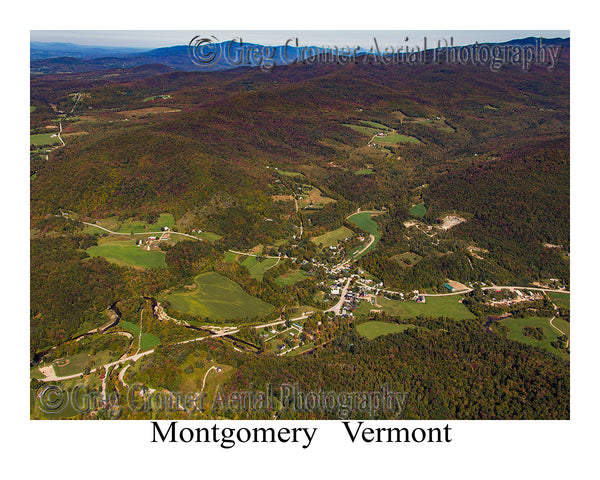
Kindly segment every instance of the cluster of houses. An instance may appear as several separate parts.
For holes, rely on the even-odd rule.
[[[529,291],[524,292],[518,289],[511,290],[516,294],[516,297],[511,298],[497,299],[493,296],[494,292],[498,293],[502,291],[500,288],[496,290],[492,290],[483,293],[492,298],[484,303],[494,306],[502,305],[503,306],[510,306],[518,303],[525,302],[540,300],[544,298],[543,294],[539,292]]]
[[[144,240],[139,238],[136,243],[137,246],[143,249],[150,250],[154,247],[157,247],[160,241],[166,241],[170,239],[169,227],[162,227],[161,229],[164,233],[161,234],[160,237],[154,236],[149,236]]]

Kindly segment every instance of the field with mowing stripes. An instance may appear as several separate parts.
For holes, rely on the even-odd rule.
[[[560,308],[570,308],[570,294],[566,293],[551,292],[547,292],[547,294],[552,301]]]
[[[351,230],[343,226],[337,229],[326,233],[320,236],[313,238],[312,241],[316,244],[322,247],[336,246],[339,240],[343,240],[346,238],[351,237],[355,234]]]
[[[236,283],[214,272],[198,275],[195,279],[196,288],[192,291],[170,294],[167,298],[175,310],[185,313],[216,319],[250,318],[265,316],[273,311],[273,306],[247,293]]]
[[[241,265],[247,268],[252,278],[254,278],[262,281],[265,273],[268,269],[272,268],[278,261],[278,259],[272,258],[267,258],[259,262],[256,257],[252,256],[245,256],[245,259],[241,263]]]

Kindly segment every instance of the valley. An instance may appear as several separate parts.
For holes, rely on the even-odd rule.
[[[207,72],[175,72],[150,66],[85,72],[36,74],[31,81],[30,129],[31,241],[31,381],[34,386],[56,382],[73,386],[77,380],[107,396],[138,383],[145,386],[144,397],[155,391],[207,391],[212,398],[219,387],[234,389],[275,380],[297,381],[334,388],[365,388],[372,383],[373,363],[383,362],[381,378],[398,388],[412,389],[420,400],[406,412],[410,418],[568,418],[568,401],[555,394],[548,409],[535,395],[540,388],[568,389],[570,348],[569,191],[569,62],[550,75],[542,69],[532,69],[530,83],[516,67],[497,74],[477,67],[421,65],[410,70],[362,65],[286,65],[267,73],[254,69]],[[495,396],[501,381],[514,374],[532,388],[525,390],[512,378],[501,399]],[[190,412],[190,418],[228,418],[226,412]],[[301,418],[282,407],[270,414],[282,419]],[[123,418],[149,418],[152,412],[126,412]],[[109,413],[98,407],[84,418],[105,418]],[[482,390],[469,392],[467,386],[484,378]],[[49,418],[35,406],[31,418]],[[440,405],[434,398],[436,390],[445,392]]]

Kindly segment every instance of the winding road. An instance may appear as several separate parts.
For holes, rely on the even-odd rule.
[[[131,235],[131,232],[117,232],[113,231],[101,226],[80,220],[78,220],[82,223],[89,226],[94,227],[115,235]],[[168,233],[173,234],[180,235],[194,239],[200,241],[204,241],[196,236],[170,230]],[[134,232],[134,234],[144,235],[147,234],[162,234],[166,233],[163,231],[145,231],[143,232]],[[64,214],[62,215],[68,217],[68,214]]]

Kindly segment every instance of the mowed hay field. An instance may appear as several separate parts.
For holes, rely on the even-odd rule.
[[[422,257],[412,252],[407,252],[395,255],[390,258],[403,266],[407,265],[412,266],[419,262],[422,258]]]
[[[264,273],[278,263],[279,259],[275,258],[266,258],[260,261],[255,256],[238,254],[231,252],[225,252],[224,257],[225,261],[238,263],[246,268],[249,272],[251,277],[256,279],[262,281],[264,277]]]
[[[311,206],[315,208],[319,208],[327,204],[337,202],[334,199],[324,196],[320,190],[316,187],[312,187],[311,190],[306,193],[302,193],[299,198],[298,203],[299,208],[305,208]]]
[[[554,341],[561,336],[560,332],[551,326],[548,318],[534,317],[527,317],[521,318],[509,317],[501,321],[502,325],[506,326],[509,330],[507,334],[507,338],[531,345],[540,347],[545,349],[564,358],[570,358],[567,353],[553,347],[550,343]],[[542,328],[545,338],[541,341],[524,334],[523,329],[525,326]],[[552,322],[568,336],[569,332],[566,326],[567,322],[560,319],[556,319]]]
[[[394,333],[398,333],[414,327],[414,325],[406,324],[400,324],[377,321],[370,321],[358,325],[357,330],[359,334],[368,338],[373,339],[379,336]]]
[[[420,144],[421,142],[417,138],[410,136],[394,133],[379,137],[375,137],[374,143],[385,145],[397,145],[403,143],[407,143]]]
[[[453,296],[426,297],[426,303],[420,303],[410,300],[389,300],[381,296],[377,297],[377,304],[381,307],[372,306],[373,309],[381,308],[387,313],[404,318],[415,317],[419,315],[435,317],[441,317],[443,316],[458,319],[471,319],[476,317],[463,304],[458,301],[463,297],[459,295],[451,295]]]
[[[366,212],[362,212],[349,216],[348,220],[363,230],[371,234],[375,237],[375,240],[368,249],[361,253],[361,255],[355,258],[358,258],[373,250],[376,246],[381,236],[380,232],[379,232],[377,223],[373,221],[371,217],[373,213]],[[362,246],[356,250],[355,248],[355,252],[361,250]]]
[[[415,205],[409,209],[409,213],[414,216],[421,217],[425,215],[426,211],[425,205],[426,204],[422,203],[421,204]]]
[[[30,144],[37,146],[46,145],[53,145],[61,143],[59,139],[56,134],[50,133],[43,133],[39,134],[30,135]]]
[[[107,261],[124,266],[131,266],[143,268],[166,268],[165,257],[165,252],[152,250],[148,251],[135,245],[135,240],[105,239],[100,239],[97,246],[93,246],[87,249],[87,253],[92,257],[104,257]]]
[[[342,227],[319,236],[312,239],[314,243],[322,247],[336,246],[339,240],[343,240],[353,236],[354,232],[346,227],[342,226]]]
[[[281,286],[288,286],[294,284],[303,280],[307,278],[308,274],[302,270],[291,270],[275,279],[275,283]]]
[[[153,224],[149,224],[145,221],[139,220],[129,220],[122,224],[118,231],[121,233],[142,233],[148,231],[160,231],[162,227],[167,227],[172,228],[174,224],[174,218],[172,214],[164,213],[159,215],[159,219]]]
[[[148,350],[160,344],[161,342],[160,338],[155,335],[150,333],[143,332],[140,339],[140,330],[139,325],[124,320],[120,320],[119,324],[124,330],[134,335],[134,343],[133,341],[134,351],[138,347],[143,351]]]
[[[175,310],[185,313],[216,319],[250,318],[265,316],[274,310],[273,306],[246,293],[238,284],[215,272],[204,273],[195,278],[196,288],[192,291],[172,294],[167,296],[167,299]]]
[[[241,263],[241,265],[247,268],[249,272],[251,277],[262,281],[266,271],[274,266],[278,263],[278,259],[274,258],[267,258],[259,262],[256,257],[252,256],[247,256]]]
[[[356,225],[360,228],[364,230],[378,238],[379,233],[377,224],[373,221],[371,217],[372,213],[366,212],[360,212],[362,213],[357,213],[348,217],[348,220]]]
[[[570,308],[570,293],[547,292],[547,294],[552,301],[560,308]]]

